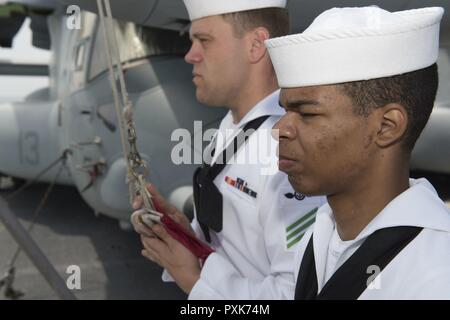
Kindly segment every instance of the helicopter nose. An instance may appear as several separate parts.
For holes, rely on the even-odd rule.
[[[61,156],[59,149],[58,137],[59,137],[57,102],[41,101],[27,101],[25,102],[13,102],[0,104],[0,144],[1,148],[0,157],[0,170],[4,173],[18,178],[31,179],[36,178],[37,175],[50,164]],[[54,168],[40,177],[40,181],[50,181],[54,175],[56,168]]]
[[[4,103],[0,105],[0,144],[1,148],[0,157],[0,171],[6,173],[11,174],[11,170],[20,163],[19,155],[17,151],[19,151],[18,145],[20,140],[20,134],[18,126],[18,122],[15,115],[13,105],[12,103]]]

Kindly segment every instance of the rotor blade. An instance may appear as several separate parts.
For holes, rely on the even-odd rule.
[[[48,65],[26,64],[19,64],[1,63],[0,61],[0,75],[17,76],[49,76],[49,69]]]
[[[0,0],[0,5],[2,5],[12,3],[17,3],[33,7],[53,9],[61,5],[60,4],[57,0]]]

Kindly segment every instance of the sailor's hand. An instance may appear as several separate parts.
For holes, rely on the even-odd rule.
[[[195,234],[190,224],[189,219],[174,206],[170,204],[167,200],[163,198],[154,185],[150,184],[147,184],[147,189],[151,194],[153,198],[153,201],[157,203],[168,215],[172,219],[179,224],[186,230],[193,235]],[[137,210],[142,207],[143,203],[142,195],[135,198],[133,205],[133,209]]]
[[[158,238],[150,238],[141,236],[141,240],[144,248],[141,252],[143,256],[165,268],[183,291],[189,294],[193,287],[200,277],[201,270],[199,260],[184,246],[179,242],[170,236],[170,235],[161,225],[155,224],[152,228],[152,230]]]
[[[145,209],[141,209],[136,211],[131,215],[131,222],[133,226],[135,231],[141,235],[149,237],[153,237],[155,236],[150,226],[146,225],[143,219],[143,215],[147,213]]]

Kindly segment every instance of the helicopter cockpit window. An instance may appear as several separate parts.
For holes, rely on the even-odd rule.
[[[76,47],[75,60],[75,70],[82,70],[84,63],[86,46],[86,42],[82,42]]]
[[[71,86],[72,90],[77,90],[84,86],[86,79],[87,67],[86,62],[88,59],[88,51],[94,31],[96,24],[96,15],[92,13],[88,12],[82,12],[81,19],[81,27],[75,36],[75,45],[73,49],[73,55],[71,79]]]
[[[114,29],[119,47],[121,62],[126,64],[134,62],[154,56],[165,55],[184,55],[188,51],[190,44],[189,39],[187,35],[181,36],[179,32],[170,30],[166,30],[155,28],[139,26],[132,22],[114,21]],[[95,42],[93,50],[91,64],[89,72],[89,80],[91,80],[108,69],[105,55],[104,34],[100,24],[97,28]]]

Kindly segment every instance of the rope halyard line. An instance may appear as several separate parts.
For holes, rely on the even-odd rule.
[[[61,174],[66,167],[67,153],[68,155],[69,151],[65,150],[60,158],[45,169],[34,178],[32,182],[36,181],[41,175],[50,170],[54,167],[60,162],[62,162],[60,167],[57,172],[50,184],[46,190],[44,195],[33,213],[31,222],[26,230],[30,235],[34,227],[41,212],[46,204],[51,193]],[[15,277],[15,264],[18,258],[22,251],[22,247],[18,246],[12,257],[9,261],[8,266],[8,270],[0,280],[0,289],[4,286],[6,287],[5,292],[5,297],[13,299],[19,299],[23,294],[23,293],[13,288]],[[27,184],[12,195],[9,199],[10,199],[23,191],[28,188],[32,184]]]
[[[114,74],[113,59],[110,50],[108,50],[111,46],[109,41],[107,29],[102,2],[102,0],[97,0],[97,4],[99,12],[99,16],[103,27],[103,32],[105,41],[107,61],[108,65],[111,86],[113,93],[114,102],[116,114],[118,115],[119,128],[122,147],[124,159],[127,159],[128,149],[126,144],[125,131],[123,120],[120,116],[120,108],[119,106],[120,102],[116,80]],[[118,68],[120,67],[118,64]]]
[[[101,0],[97,0],[97,4],[99,11],[99,16],[102,22],[104,34],[111,84],[114,96],[115,109],[121,128],[120,132],[122,147],[127,166],[127,182],[129,189],[131,204],[137,195],[141,195],[143,199],[144,205],[148,212],[154,211],[154,207],[151,194],[147,191],[145,178],[148,174],[148,168],[138,151],[136,144],[137,138],[133,118],[133,107],[128,94],[120,59],[120,53],[114,29],[111,7],[109,0]],[[123,113],[120,109],[119,92],[113,67],[114,63],[113,59],[115,60],[122,98],[123,108]],[[128,138],[128,147],[126,143],[125,124],[127,128]],[[143,169],[143,174],[138,173],[139,169]],[[106,9],[106,16],[103,8],[103,3]],[[108,30],[111,34],[111,38],[108,38]]]
[[[34,212],[32,216],[32,220],[27,229],[27,233],[31,233],[37,221],[37,219],[40,213],[44,207],[58,179],[62,172],[65,167],[65,163],[62,163],[58,171],[55,176],[46,190],[44,195]],[[22,248],[18,247],[16,251],[9,264],[10,267],[13,267],[18,257],[22,250]]]
[[[38,181],[40,177],[41,177],[52,169],[60,162],[65,160],[67,156],[67,154],[71,152],[70,149],[65,149],[67,150],[64,150],[62,155],[39,173],[32,179],[30,180],[24,185],[15,191],[8,195],[6,197],[7,200],[10,200],[15,197],[33,184]]]

